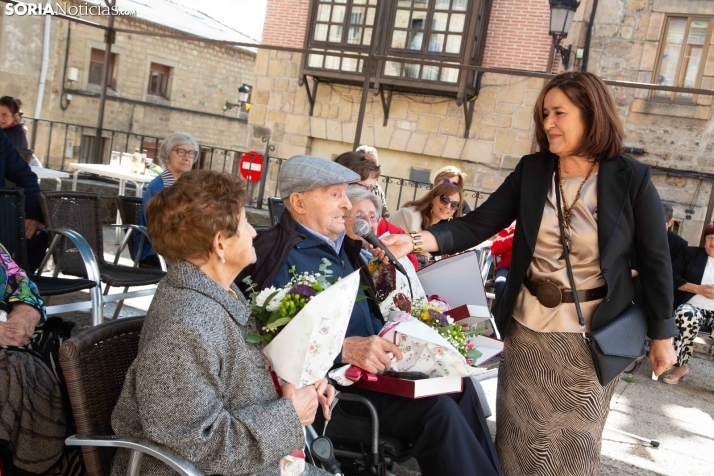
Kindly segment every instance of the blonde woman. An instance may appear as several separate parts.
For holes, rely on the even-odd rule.
[[[434,180],[434,186],[444,183],[450,183],[458,186],[462,195],[462,208],[461,212],[463,216],[471,211],[470,207],[463,197],[464,197],[464,185],[467,175],[457,167],[453,166],[447,166],[437,170]]]

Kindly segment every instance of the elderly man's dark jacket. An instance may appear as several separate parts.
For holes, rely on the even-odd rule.
[[[261,290],[271,285],[285,266],[291,249],[307,238],[296,230],[296,222],[285,209],[278,224],[258,234],[253,242],[257,257],[256,263],[245,268],[240,274],[235,281],[244,294],[248,295],[246,286],[242,281],[246,276],[250,276],[257,289]],[[381,316],[372,279],[360,255],[361,243],[345,235],[343,247],[353,267],[360,270],[360,284],[366,287],[364,291],[369,298],[367,301],[371,312],[376,316]]]
[[[678,334],[671,312],[673,300],[672,267],[664,224],[664,214],[659,196],[651,180],[651,168],[629,157],[622,155],[611,160],[600,162],[597,183],[597,217],[601,272],[607,282],[607,294],[593,315],[592,330],[598,329],[620,314],[633,300],[634,292],[631,274],[630,253],[634,251],[643,290],[643,305],[648,318],[648,336],[657,339],[669,338]],[[483,205],[465,216],[430,228],[436,237],[442,254],[462,251],[480,243],[516,221],[512,252],[512,262],[506,286],[494,309],[494,315],[502,335],[510,321],[515,303],[533,256],[546,200],[557,162],[557,157],[548,151],[522,157],[515,169]]]
[[[691,246],[686,249],[673,264],[674,292],[674,307],[675,309],[680,305],[690,300],[696,294],[678,290],[678,288],[688,283],[697,284],[701,284],[709,256],[704,248]]]

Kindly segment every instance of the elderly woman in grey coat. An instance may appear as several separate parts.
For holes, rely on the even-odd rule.
[[[144,322],[137,358],[129,369],[123,389],[112,416],[112,427],[117,434],[144,438],[164,446],[192,462],[205,474],[240,475],[246,474],[279,475],[281,458],[302,449],[305,445],[303,427],[313,422],[319,403],[325,413],[334,396],[334,389],[324,381],[298,390],[291,384],[283,383],[277,388],[270,376],[267,362],[258,346],[245,343],[246,335],[258,331],[255,321],[250,318],[249,307],[233,281],[241,270],[256,259],[252,241],[256,231],[246,221],[244,205],[248,197],[243,182],[230,175],[207,171],[193,171],[185,174],[171,187],[160,192],[148,205],[148,232],[155,247],[169,262],[168,274],[159,285]],[[172,471],[153,458],[146,457],[141,474],[170,475]],[[125,474],[129,454],[119,449],[114,461],[112,475]],[[328,474],[308,464],[304,474]]]

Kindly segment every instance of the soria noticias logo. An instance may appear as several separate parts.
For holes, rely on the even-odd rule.
[[[125,9],[117,6],[110,7],[105,5],[89,5],[85,4],[75,5],[68,5],[65,3],[25,3],[20,2],[13,4],[9,3],[5,5],[5,14],[9,16],[15,15],[20,16],[24,16],[31,15],[35,16],[54,15],[60,14],[74,16],[99,15],[110,15],[133,16],[137,15],[136,10]]]

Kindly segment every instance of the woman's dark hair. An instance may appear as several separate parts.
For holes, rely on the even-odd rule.
[[[549,144],[544,126],[543,112],[545,95],[551,90],[557,88],[561,90],[580,110],[585,132],[582,142],[572,154],[592,158],[597,161],[614,159],[624,152],[624,129],[617,110],[614,99],[608,87],[601,78],[591,73],[585,72],[567,72],[558,75],[551,79],[542,90],[536,102],[534,110],[535,132],[537,142],[541,151],[549,151]]]
[[[363,152],[349,151],[351,152],[345,152],[334,159],[335,162],[351,170],[360,175],[362,181],[371,178],[378,178],[380,174],[380,166],[365,157],[365,153]]]
[[[22,107],[22,103],[20,99],[15,98],[8,96],[0,97],[0,106],[4,106],[8,108],[13,116],[19,114],[20,110]]]
[[[248,198],[245,182],[239,177],[230,174],[204,170],[186,172],[171,186],[164,189],[148,201],[146,212],[148,234],[154,249],[168,261],[172,262],[194,258],[208,258],[212,250],[212,240],[219,231],[228,238],[237,234],[241,212]]]
[[[458,202],[463,203],[463,194],[459,186],[449,183],[442,183],[435,186],[425,195],[420,199],[406,203],[402,206],[406,207],[410,206],[415,208],[421,215],[422,219],[422,229],[427,229],[430,223],[431,207],[433,199],[441,195],[445,195],[449,196],[456,193],[459,197]],[[462,208],[464,207],[458,206],[454,214],[454,218],[462,216]]]

